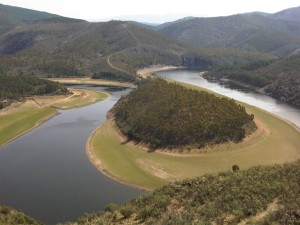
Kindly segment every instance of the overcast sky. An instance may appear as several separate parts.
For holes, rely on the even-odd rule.
[[[141,0],[0,0],[1,4],[16,6],[53,13],[68,17],[83,19],[90,21],[102,21],[110,19],[133,19],[145,22],[153,22],[160,23],[188,16],[209,17],[218,16],[222,16],[255,11],[259,11],[271,13],[277,12],[287,8],[300,6],[300,0],[204,0],[149,0],[145,1]]]

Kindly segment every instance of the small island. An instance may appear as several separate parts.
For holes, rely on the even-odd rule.
[[[235,142],[239,142],[256,129],[256,125],[253,121],[254,115],[248,115],[244,107],[235,103],[233,100],[222,97],[218,97],[212,94],[202,91],[201,92],[185,88],[179,84],[169,83],[162,79],[149,79],[142,82],[137,89],[126,96],[121,98],[112,110],[115,120],[117,126],[128,139],[148,145],[154,148],[168,148],[172,149],[185,148],[201,148],[230,141]]]

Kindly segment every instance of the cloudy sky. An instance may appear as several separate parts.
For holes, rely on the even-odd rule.
[[[271,13],[277,12],[287,8],[300,6],[300,0],[212,0],[155,0],[149,0],[145,1],[141,0],[1,0],[1,4],[16,6],[48,12],[68,17],[83,19],[90,21],[102,21],[112,19],[132,19],[144,22],[153,22],[160,23],[188,16],[209,17],[218,16],[222,16],[255,11],[259,11]]]

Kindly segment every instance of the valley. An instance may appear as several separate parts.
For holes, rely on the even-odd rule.
[[[113,20],[105,22],[93,22],[65,17],[59,15],[0,4],[0,205],[0,224],[41,224],[13,207],[46,224],[203,224],[293,224],[299,221],[299,176],[298,171],[300,155],[299,65],[300,41],[300,6],[273,13],[254,12],[218,17],[189,17],[161,24],[151,24],[132,21]]]

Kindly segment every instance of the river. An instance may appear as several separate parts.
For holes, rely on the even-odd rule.
[[[141,191],[134,189],[110,179],[98,172],[87,158],[85,151],[86,141],[94,129],[104,122],[106,113],[117,101],[123,95],[131,90],[111,90],[113,94],[104,101],[78,109],[66,110],[61,110],[59,115],[0,149],[0,203],[22,210],[27,214],[47,224],[74,220],[86,212],[96,212],[102,209],[110,202],[121,203],[129,200],[139,195]],[[157,72],[158,76],[172,79],[200,86],[221,94],[258,107],[284,118],[300,127],[300,110],[296,108],[267,96],[233,84],[218,82],[210,82],[199,76],[199,71],[175,70]],[[93,89],[105,90],[105,87],[89,87]]]
[[[209,81],[200,76],[199,71],[185,70],[166,70],[155,73],[160,77],[172,79],[178,81],[187,83],[199,86],[220,94],[234,99],[243,102],[250,104],[262,109],[287,120],[292,123],[299,127],[300,127],[300,109],[292,106],[288,104],[257,92],[235,84],[229,82],[215,81]]]
[[[0,203],[21,210],[32,217],[41,221],[47,224],[57,224],[55,223],[75,220],[86,212],[97,212],[105,208],[106,205],[112,202],[117,203],[128,201],[141,193],[141,191],[116,182],[101,174],[91,163],[87,157],[85,152],[86,142],[93,130],[105,121],[106,112],[116,103],[120,96],[129,92],[131,90],[108,90],[113,91],[111,96],[103,101],[92,105],[77,109],[67,110],[59,110],[60,114],[33,130],[0,149]],[[99,90],[105,90],[105,87],[87,87]]]

